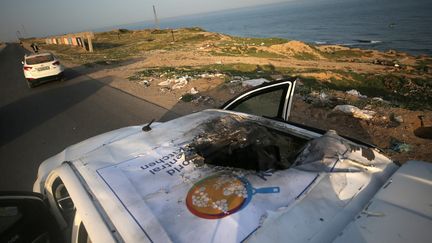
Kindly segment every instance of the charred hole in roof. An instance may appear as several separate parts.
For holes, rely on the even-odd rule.
[[[241,117],[229,116],[214,119],[205,124],[200,127],[202,131],[192,142],[189,146],[188,160],[190,160],[198,166],[205,164],[219,166],[239,168],[258,171],[275,170],[280,170],[289,168],[295,160],[298,154],[307,142],[307,140],[269,128],[251,121],[242,119]]]

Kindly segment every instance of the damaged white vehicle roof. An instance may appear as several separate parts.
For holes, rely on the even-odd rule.
[[[354,144],[330,131],[325,136],[281,122],[235,112],[216,110],[207,110],[161,124],[154,124],[148,132],[141,131],[141,127],[130,127],[104,134],[73,146],[42,164],[39,173],[40,177],[35,184],[36,191],[44,181],[44,173],[58,166],[60,161],[68,161],[85,184],[89,193],[100,206],[123,240],[127,242],[140,242],[148,240],[154,242],[283,242],[331,242],[360,211],[398,167],[392,161],[373,149]],[[251,145],[263,144],[263,156],[271,156],[274,149],[286,154],[285,163],[263,170],[217,165],[221,149],[228,155]],[[267,127],[272,129],[273,139],[283,139],[282,144],[297,143],[291,147],[268,147],[260,136],[247,144],[240,132],[244,124],[250,127],[243,131],[248,134],[256,127]],[[204,146],[210,142],[216,144],[223,138],[235,142],[237,147],[227,146],[219,148]],[[211,153],[216,163],[206,163]]]

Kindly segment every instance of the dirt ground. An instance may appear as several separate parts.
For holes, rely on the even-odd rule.
[[[216,66],[236,65],[265,66],[283,69],[292,76],[299,76],[306,79],[311,78],[327,84],[338,81],[351,82],[357,85],[363,81],[357,78],[358,74],[369,75],[393,75],[405,78],[419,78],[427,80],[432,79],[430,57],[414,57],[407,54],[390,51],[384,53],[379,51],[354,49],[338,46],[312,46],[298,41],[278,42],[267,44],[265,40],[258,40],[246,38],[240,39],[215,33],[197,32],[203,40],[192,42],[181,47],[168,49],[159,47],[155,49],[142,51],[125,61],[115,62],[107,61],[102,65],[84,65],[71,59],[63,61],[66,65],[118,89],[154,103],[181,115],[209,108],[216,108],[232,97],[247,89],[238,82],[229,82],[235,79],[244,79],[244,77],[230,76],[218,71],[204,72],[195,77],[181,74],[176,77],[169,77],[163,72],[131,79],[130,77],[141,71],[157,68],[174,68]],[[420,115],[424,116],[424,126],[432,126],[432,111],[424,108],[405,109],[385,103],[378,104],[369,97],[365,98],[353,97],[342,91],[322,90],[317,92],[325,92],[326,100],[321,100],[313,91],[300,87],[294,98],[290,120],[307,125],[327,130],[332,128],[340,134],[345,135],[375,144],[393,159],[402,162],[409,160],[421,160],[432,161],[432,141],[414,136],[414,130],[420,127]],[[332,111],[335,104],[360,104],[376,113],[370,121],[354,118],[350,115],[342,114]],[[75,55],[69,48],[67,54],[51,46],[41,47],[67,57]],[[429,86],[421,85],[414,86],[419,94],[430,92]],[[185,80],[176,90],[173,85]],[[171,79],[173,83],[166,85],[159,85]],[[402,91],[393,89],[394,94]],[[414,88],[408,87],[408,93]]]
[[[424,126],[432,126],[432,111],[414,111],[400,108],[384,107],[373,107],[376,114],[373,119],[368,121],[355,118],[349,115],[333,112],[331,108],[303,101],[305,97],[301,95],[296,95],[293,104],[290,120],[303,124],[327,130],[331,129],[336,130],[339,134],[348,136],[377,145],[381,149],[394,160],[402,163],[408,160],[419,160],[432,161],[432,144],[431,140],[419,138],[414,135],[413,131],[420,126],[419,115],[425,115]],[[208,78],[194,79],[181,89],[175,90],[164,90],[158,84],[163,78],[151,80],[149,87],[126,78],[135,71],[140,69],[147,63],[137,62],[128,66],[104,68],[86,68],[81,70],[94,78],[102,81],[109,85],[159,105],[181,115],[209,108],[217,108],[229,99],[248,88],[237,84],[226,83],[222,78]],[[211,98],[188,102],[184,102],[179,99],[193,88],[199,91],[199,96]],[[408,145],[407,149],[399,152],[393,150],[392,146],[399,143]],[[392,120],[391,116],[402,116],[403,122],[399,123]]]

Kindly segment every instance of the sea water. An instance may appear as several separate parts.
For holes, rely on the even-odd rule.
[[[391,49],[407,52],[416,55],[425,54],[432,55],[432,0],[298,0],[290,2],[252,7],[165,19],[160,20],[160,28],[173,28],[199,26],[209,31],[245,37],[278,37],[295,40],[299,40],[314,44],[338,44],[347,46],[381,50],[385,51]],[[137,29],[154,27],[153,22],[146,22],[124,25],[123,28]]]

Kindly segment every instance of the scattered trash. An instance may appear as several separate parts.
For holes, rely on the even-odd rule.
[[[400,141],[396,139],[392,138],[390,144],[390,149],[396,152],[402,153],[403,152],[408,152],[412,150],[412,146],[411,145]]]
[[[168,86],[174,83],[174,85],[170,88],[173,89],[179,89],[187,85],[189,80],[191,79],[191,77],[187,75],[185,76],[174,79],[168,79],[165,81],[160,82],[158,85],[161,86]]]
[[[215,103],[214,99],[212,97],[206,96],[199,96],[192,100],[192,103],[196,104],[203,103],[201,104],[211,105]]]
[[[381,102],[385,102],[384,101],[381,97],[373,97],[372,100]]]
[[[367,98],[367,96],[365,95],[363,95],[358,91],[354,89],[350,90],[345,92],[348,94],[356,97],[363,98]]]
[[[253,87],[258,86],[264,83],[270,82],[269,80],[262,78],[258,79],[253,79],[242,81],[242,86],[244,87],[248,86],[252,86]]]
[[[172,90],[168,87],[163,87],[158,90],[162,93],[166,93],[171,91]]]
[[[382,99],[384,98],[378,97],[373,97],[372,100],[378,102],[380,102],[385,104],[389,104],[392,102]]]
[[[163,81],[158,84],[160,86],[167,86],[171,84],[173,82],[170,80],[165,80],[167,81]]]
[[[190,94],[194,95],[195,94],[199,93],[199,91],[194,87],[192,87],[190,91]]]
[[[150,85],[150,81],[146,80],[142,80],[137,83],[146,87],[149,87]]]
[[[319,94],[319,98],[321,102],[325,102],[328,101],[328,95],[326,93],[322,92]]]
[[[221,77],[225,75],[221,73],[214,73],[216,74],[208,73],[204,73],[196,76],[199,77],[204,78],[208,78]]]
[[[362,110],[357,107],[350,105],[336,105],[338,106],[334,107],[333,111],[337,111],[342,112],[347,114],[351,114],[353,117],[365,120],[369,120],[373,118],[373,116],[377,113],[374,111],[366,110]]]
[[[170,88],[174,89],[178,89],[182,88],[188,84],[188,78],[190,77],[186,76],[184,77],[179,78],[173,81],[176,83]]]
[[[241,82],[245,80],[246,80],[250,79],[248,77],[238,76],[232,76],[232,81],[231,79],[230,83],[236,83]]]
[[[395,122],[402,123],[404,122],[403,117],[399,115],[400,116],[397,116],[393,113],[391,113],[390,116],[390,120]]]

